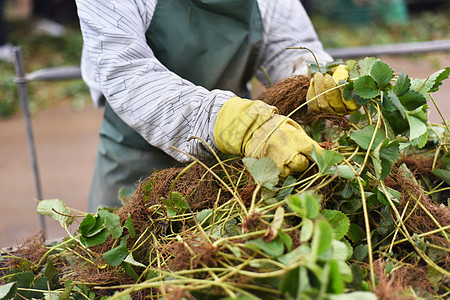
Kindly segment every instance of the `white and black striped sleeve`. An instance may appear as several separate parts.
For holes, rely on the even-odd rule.
[[[306,47],[313,51],[320,63],[328,62],[332,60],[331,56],[325,51],[307,14],[299,0],[279,0],[275,1],[259,0],[258,2],[263,18],[264,35],[263,33],[264,43],[260,57],[260,66],[264,67],[268,73],[272,82],[276,82],[293,74],[300,74],[307,75],[308,72],[307,67],[306,60],[313,60],[312,54],[305,50],[287,50],[286,47],[297,47],[301,46]],[[267,83],[267,79],[264,73],[258,67],[256,75],[260,81]]]
[[[232,92],[217,90],[209,91],[203,87],[197,86],[171,72],[158,61],[147,44],[145,34],[150,23],[157,1],[133,0],[76,0],[84,43],[82,67],[83,77],[90,86],[94,98],[102,93],[116,113],[152,145],[161,149],[176,159],[183,162],[190,160],[187,156],[171,147],[178,149],[197,157],[209,155],[198,139],[188,139],[192,137],[200,137],[210,145],[215,146],[213,135],[216,116],[225,101],[234,96]]]

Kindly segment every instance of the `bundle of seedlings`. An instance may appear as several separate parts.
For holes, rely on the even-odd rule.
[[[305,172],[281,178],[274,162],[268,158],[217,157],[213,162],[194,161],[186,167],[162,170],[139,182],[135,194],[121,196],[123,206],[117,209],[100,209],[94,214],[77,215],[60,200],[52,199],[40,201],[37,212],[53,217],[68,231],[62,242],[44,246],[38,235],[13,253],[3,250],[0,297],[19,299],[351,299],[381,299],[448,298],[450,291],[449,277],[450,215],[448,204],[450,181],[449,126],[443,118],[443,124],[431,124],[427,117],[428,103],[435,103],[431,95],[450,74],[450,68],[445,68],[424,79],[411,79],[403,72],[396,75],[388,65],[376,58],[366,58],[359,61],[347,61],[351,78],[338,84],[347,102],[352,99],[362,108],[348,117],[307,114],[306,92],[309,84],[309,77],[296,76],[271,86],[260,98],[278,108],[280,113],[293,117],[324,149],[320,155],[313,150],[313,163]],[[311,62],[310,72],[332,72],[338,62],[320,66]],[[68,227],[77,219],[81,220],[74,235]]]

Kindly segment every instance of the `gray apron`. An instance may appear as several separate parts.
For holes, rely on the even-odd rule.
[[[256,0],[164,0],[158,2],[150,25],[146,34],[148,44],[159,61],[171,71],[192,82],[208,89],[219,89],[230,90],[239,95],[246,96],[246,85],[255,72],[257,56],[262,42],[262,24],[260,12]],[[100,131],[100,142],[89,201],[89,211],[94,212],[101,206],[116,207],[122,205],[117,194],[120,188],[135,189],[137,181],[150,175],[155,171],[180,164],[161,150],[152,146],[118,117],[106,101],[104,118]]]

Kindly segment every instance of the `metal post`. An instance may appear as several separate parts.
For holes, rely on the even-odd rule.
[[[29,152],[30,160],[32,166],[32,170],[34,175],[35,195],[38,201],[42,200],[41,184],[40,180],[36,150],[33,132],[30,112],[28,103],[27,86],[26,87],[27,82],[25,70],[23,60],[21,49],[20,47],[14,47],[13,51],[15,58],[15,66],[16,76],[14,79],[14,81],[18,87],[18,90],[22,108],[22,113],[26,128],[28,148]],[[46,226],[44,216],[39,214],[39,220],[40,228],[46,237]]]

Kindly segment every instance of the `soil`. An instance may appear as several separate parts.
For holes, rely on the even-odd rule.
[[[62,200],[70,207],[83,211],[87,211],[89,190],[98,143],[98,132],[102,118],[102,110],[96,109],[90,104],[81,112],[74,111],[69,104],[64,104],[57,107],[40,111],[33,118],[33,128],[37,150],[43,198],[57,198]],[[0,120],[0,190],[0,205],[0,248],[20,244],[39,231],[39,217],[36,213],[36,207],[33,174],[28,153],[25,126],[21,114],[6,120]],[[424,78],[439,69],[450,65],[450,55],[432,55],[431,60],[413,61],[407,58],[391,57],[381,57],[382,60],[399,72],[403,69],[411,77]],[[450,92],[450,79],[446,79],[438,92],[434,93],[434,97],[445,118],[450,119],[450,103],[448,99]],[[59,224],[46,216],[47,236],[49,240],[56,239],[65,235]],[[442,123],[437,110],[433,106],[430,110],[430,120],[437,123]]]

